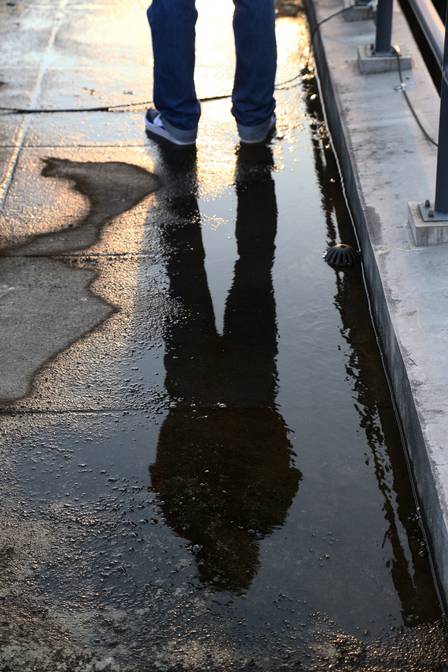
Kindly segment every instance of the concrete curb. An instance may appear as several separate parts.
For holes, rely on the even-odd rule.
[[[412,312],[412,296],[400,296],[401,285],[390,269],[394,263],[409,271],[411,259],[423,268],[425,264],[443,264],[448,261],[448,246],[439,247],[431,260],[430,251],[416,248],[407,225],[407,201],[422,199],[435,175],[435,150],[422,143],[407,116],[400,126],[400,142],[407,132],[413,164],[402,165],[386,151],[383,135],[398,128],[398,116],[408,114],[400,96],[393,100],[389,127],[384,119],[380,123],[381,99],[388,86],[392,92],[392,73],[370,76],[377,80],[368,89],[378,85],[378,94],[361,103],[364,84],[356,64],[356,52],[361,43],[368,44],[373,41],[374,27],[371,21],[347,22],[340,15],[324,25],[315,35],[314,46],[321,92],[328,124],[339,162],[363,255],[363,261],[373,317],[380,339],[388,373],[402,425],[417,493],[423,506],[425,522],[443,598],[448,600],[448,472],[444,455],[444,437],[448,435],[448,416],[441,405],[440,411],[431,406],[429,392],[434,385],[436,392],[448,383],[446,375],[441,379],[435,376],[431,365],[437,360],[437,352],[429,363],[421,355],[425,348],[416,339],[432,336],[426,343],[426,353],[432,357],[434,338],[445,340],[445,323],[439,323],[437,335],[423,300],[416,295]],[[437,133],[438,97],[401,11],[397,6],[394,15],[394,32],[412,56],[419,90],[425,86],[423,117],[433,133]],[[312,30],[318,21],[341,8],[339,0],[305,0]],[[373,139],[369,154],[356,122],[368,130],[371,123]],[[379,174],[379,165],[382,174],[391,178],[374,186],[365,175]],[[418,321],[418,333],[410,334],[413,310]],[[389,182],[395,179],[400,183],[394,192]],[[443,283],[435,291],[445,298]],[[440,404],[447,404],[448,385]],[[410,198],[420,180],[420,193]],[[416,165],[419,174],[408,176]],[[409,187],[399,189],[408,179]],[[413,275],[409,282],[412,295]]]

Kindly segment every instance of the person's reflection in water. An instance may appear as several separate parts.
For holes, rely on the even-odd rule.
[[[237,163],[236,190],[238,201],[236,232],[239,257],[235,265],[233,283],[226,302],[223,337],[218,334],[205,269],[200,217],[195,193],[194,164],[183,177],[170,173],[176,192],[168,197],[169,207],[175,216],[162,232],[168,253],[167,262],[171,296],[178,304],[179,312],[166,327],[166,388],[175,403],[160,431],[156,462],[150,468],[152,485],[159,494],[166,522],[177,534],[190,541],[195,551],[200,580],[218,590],[241,591],[248,588],[257,571],[260,539],[282,525],[298,488],[300,473],[292,464],[292,452],[286,425],[275,407],[277,335],[272,273],[277,217],[277,209],[272,172],[273,162],[271,150],[266,147],[241,147]]]

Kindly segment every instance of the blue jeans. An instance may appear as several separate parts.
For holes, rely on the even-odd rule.
[[[154,102],[168,129],[174,132],[180,131],[180,135],[196,130],[200,115],[200,105],[196,95],[194,83],[195,48],[195,28],[197,13],[194,0],[154,0],[148,10],[148,19],[151,27],[154,57]],[[232,112],[238,124],[245,127],[260,127],[270,120],[275,109],[274,88],[276,69],[275,13],[274,0],[234,0],[235,8],[233,24],[236,50],[236,69],[232,100]]]

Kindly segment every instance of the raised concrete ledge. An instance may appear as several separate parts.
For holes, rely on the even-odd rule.
[[[320,86],[334,145],[339,158],[347,195],[354,217],[360,242],[373,315],[380,339],[405,437],[416,489],[421,501],[443,597],[448,598],[448,275],[448,244],[432,247],[416,247],[408,223],[408,202],[424,202],[433,197],[436,165],[436,150],[422,135],[398,87],[398,74],[392,72],[366,77],[360,73],[357,64],[357,46],[374,42],[374,22],[347,22],[340,16],[323,25],[314,39]],[[395,2],[393,39],[412,55],[413,65],[408,90],[427,130],[437,138],[439,99],[401,11]],[[311,26],[340,7],[340,0],[306,0]]]

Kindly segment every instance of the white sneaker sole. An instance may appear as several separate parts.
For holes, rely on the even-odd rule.
[[[181,146],[192,146],[197,143],[194,141],[188,141],[190,142],[181,141],[175,138],[164,128],[151,123],[145,117],[145,126],[147,130],[153,134],[166,140],[176,145]]]

